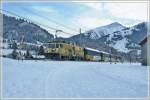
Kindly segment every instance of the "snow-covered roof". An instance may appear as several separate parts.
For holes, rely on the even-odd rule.
[[[37,46],[41,46],[43,44],[38,44],[26,42],[23,43],[27,45]],[[16,43],[19,44],[21,43]]]
[[[91,48],[86,47],[85,49],[97,52],[101,52],[99,50]]]
[[[102,53],[106,54],[110,54],[110,53],[103,51],[99,51]]]
[[[102,51],[95,49],[87,47],[85,49],[93,51],[100,53],[102,53],[109,54],[109,53]]]

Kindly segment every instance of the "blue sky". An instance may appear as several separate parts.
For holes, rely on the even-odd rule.
[[[90,29],[101,26],[109,24],[114,22],[118,22],[125,26],[132,26],[138,23],[145,21],[147,21],[147,2],[131,3],[124,3],[126,2],[120,3],[98,2],[97,3],[91,2],[41,2],[6,2],[2,4],[3,9],[4,9],[15,13],[26,18],[28,18],[39,23],[50,26],[51,27],[57,28],[72,34],[78,34],[79,28],[83,28],[82,29],[83,32]],[[70,36],[69,34],[59,33],[58,34],[58,35],[66,37]],[[52,30],[48,28],[41,26],[46,29],[52,33],[56,33]]]

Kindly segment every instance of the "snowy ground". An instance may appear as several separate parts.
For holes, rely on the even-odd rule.
[[[146,66],[142,66],[139,64],[114,64],[94,62],[83,62],[61,61],[33,61],[29,60],[23,61],[19,61],[6,58],[3,58],[3,90],[3,94],[4,98],[56,98],[111,98],[123,98],[121,97],[130,98],[138,98],[147,97],[148,92],[148,73],[147,68]]]
[[[2,55],[8,55],[12,53],[13,51],[13,49],[2,49]],[[17,52],[21,51],[21,53],[26,53],[26,50],[17,50]],[[35,55],[35,52],[34,51],[30,51],[31,54]]]

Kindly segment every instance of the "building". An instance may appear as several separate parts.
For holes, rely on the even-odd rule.
[[[142,41],[141,40],[139,44],[141,45],[141,61],[142,65],[150,65],[150,35],[148,36],[146,36]]]

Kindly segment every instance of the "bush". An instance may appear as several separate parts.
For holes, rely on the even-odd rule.
[[[26,52],[25,58],[33,58],[28,49]]]
[[[17,43],[15,42],[13,42],[12,47],[12,49],[17,49],[18,47],[17,48]]]
[[[40,46],[38,54],[41,55],[45,54],[44,53],[44,47],[42,46]]]
[[[12,57],[13,59],[17,59],[17,56],[18,54],[15,48],[12,52]]]

